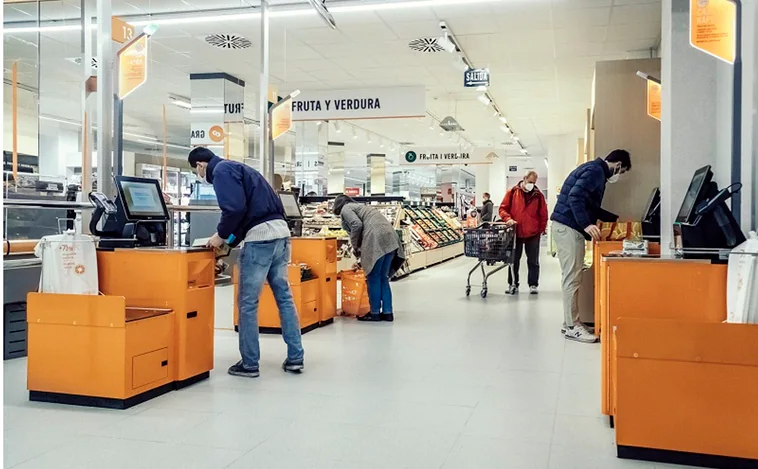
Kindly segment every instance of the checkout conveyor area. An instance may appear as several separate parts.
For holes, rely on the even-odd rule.
[[[710,166],[696,171],[672,230],[675,238],[674,255],[660,254],[660,245],[651,243],[648,255],[631,256],[620,254],[621,242],[595,242],[593,254],[595,258],[595,327],[601,341],[601,410],[615,429],[618,457],[664,463],[717,468],[754,468],[758,466],[758,325],[727,323],[727,263],[725,254],[746,240],[726,203],[732,192],[731,188],[719,191],[713,181]]]

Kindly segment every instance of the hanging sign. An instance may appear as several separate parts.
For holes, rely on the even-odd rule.
[[[271,125],[272,139],[275,140],[282,136],[290,130],[292,126],[292,108],[288,102],[273,109],[271,116]]]
[[[225,137],[226,137],[223,125],[219,123],[193,123],[191,127],[191,145],[193,146],[216,145],[223,144]]]
[[[357,187],[349,187],[344,189],[344,194],[350,197],[353,197],[360,196],[361,192],[361,189]]]
[[[117,17],[113,15],[111,22],[111,32],[112,40],[122,44],[126,43],[130,41],[134,38],[134,26],[129,24]]]
[[[736,52],[736,21],[737,9],[734,0],[690,0],[690,42],[693,47],[730,63],[734,63]]]
[[[647,114],[651,117],[661,121],[661,103],[662,102],[661,95],[662,85],[652,80],[647,79]]]
[[[118,52],[118,95],[119,99],[123,100],[140,86],[145,83],[147,76],[148,36],[142,35]]]
[[[422,87],[406,87],[346,90],[325,90],[303,91],[292,103],[293,121],[395,118],[426,117],[426,88]]]
[[[474,164],[491,164],[497,161],[501,158],[497,151],[489,148],[476,148],[471,151],[462,150],[457,147],[410,147],[405,150],[400,164],[408,166],[439,165]]]
[[[488,69],[469,69],[464,72],[464,87],[471,87],[490,86],[490,73]]]

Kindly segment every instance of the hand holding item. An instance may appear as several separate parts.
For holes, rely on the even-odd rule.
[[[171,196],[164,192],[162,195],[163,195],[164,202],[169,205],[171,204]]]
[[[506,226],[509,227],[516,225],[518,223],[515,220],[511,219],[506,222]]]
[[[588,234],[589,234],[592,239],[592,240],[597,241],[601,239],[601,232],[599,228],[595,225],[589,225],[583,230]]]
[[[217,234],[219,233],[215,233],[208,241],[206,245],[206,247],[213,248],[217,248],[221,247],[224,243],[224,240]]]

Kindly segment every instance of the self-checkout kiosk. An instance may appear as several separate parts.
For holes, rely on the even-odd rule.
[[[681,250],[685,258],[712,257],[718,258],[718,254],[710,254],[702,250],[731,249],[746,241],[746,239],[726,202],[736,193],[741,190],[741,183],[734,184],[722,190],[718,190],[718,186],[713,180],[713,174],[710,166],[705,166],[696,171],[692,179],[673,227],[676,248]]]
[[[170,218],[158,182],[154,180],[119,176],[115,179],[119,194],[113,202],[100,194],[91,194],[90,199],[96,207],[91,228],[99,238],[97,262],[100,295],[71,295],[32,293],[28,295],[28,332],[29,336],[28,385],[30,400],[124,409],[169,391],[190,385],[208,377],[213,366],[214,341],[215,257],[213,251],[203,248],[166,248],[166,231]]]
[[[281,199],[292,238],[292,255],[289,270],[289,279],[301,327],[303,333],[331,324],[337,314],[337,239],[332,237],[302,237],[302,214],[296,193],[281,191],[277,193]],[[260,332],[277,334],[282,332],[277,305],[269,285],[265,284],[259,300],[258,323]],[[239,288],[239,269],[236,265],[233,271],[234,295],[234,329],[239,330],[238,292]]]

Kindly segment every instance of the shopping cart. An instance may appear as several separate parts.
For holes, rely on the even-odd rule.
[[[505,268],[512,266],[514,257],[516,238],[514,228],[503,223],[485,223],[475,228],[464,230],[464,256],[478,259],[478,263],[471,270],[468,275],[466,290],[466,297],[471,294],[471,276],[477,269],[481,269],[483,280],[482,289],[480,293],[482,298],[486,298],[488,290],[487,282],[490,277]],[[493,266],[499,263],[503,264],[488,272],[485,269],[485,265]]]

